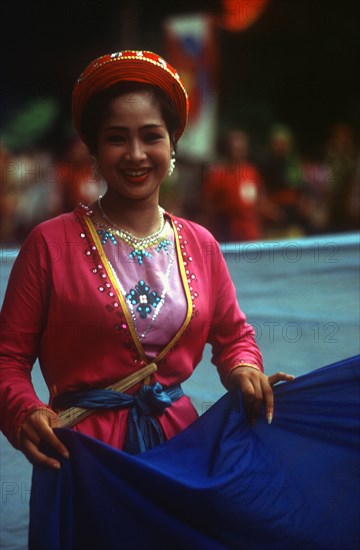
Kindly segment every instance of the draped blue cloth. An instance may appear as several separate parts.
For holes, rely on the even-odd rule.
[[[70,460],[62,460],[62,469],[57,471],[39,466],[34,467],[30,507],[30,523],[29,540],[31,550],[75,550],[103,548],[107,550],[223,550],[228,549],[265,550],[354,550],[359,548],[360,534],[360,360],[358,356],[315,371],[275,387],[275,413],[272,425],[268,425],[262,416],[254,426],[247,422],[240,393],[226,394],[190,427],[164,444],[135,456],[116,450],[89,437],[64,429],[57,430],[58,435],[70,451]]]
[[[130,408],[127,423],[127,432],[125,442],[125,453],[136,454],[146,451],[164,442],[164,436],[156,417],[152,416],[161,414],[165,408],[169,407],[184,394],[180,385],[174,386],[164,389],[158,381],[151,385],[143,385],[137,394],[132,395],[108,389],[91,389],[79,391],[65,392],[55,397],[52,404],[54,408],[66,409],[74,406],[87,409]]]

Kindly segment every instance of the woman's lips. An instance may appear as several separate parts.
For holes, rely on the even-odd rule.
[[[145,168],[147,169],[127,170],[122,170],[122,173],[130,183],[141,183],[145,181],[149,175],[151,171],[151,168]]]

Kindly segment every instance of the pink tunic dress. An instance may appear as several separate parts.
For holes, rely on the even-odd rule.
[[[105,229],[98,228],[104,251],[124,297],[134,324],[135,329],[148,358],[154,358],[176,334],[185,320],[187,307],[186,298],[181,279],[176,253],[174,233],[168,220],[161,235],[155,244],[136,254],[133,247]]]
[[[90,388],[103,388],[129,375],[154,360],[158,370],[152,375],[151,383],[157,381],[166,387],[179,384],[187,379],[201,360],[205,344],[210,342],[213,354],[212,359],[224,384],[230,371],[241,362],[251,363],[262,369],[262,358],[254,339],[254,331],[239,308],[234,287],[218,244],[207,230],[194,223],[167,215],[167,254],[164,248],[152,251],[153,258],[143,258],[142,266],[130,258],[125,246],[112,245],[94,224],[86,208],[78,207],[75,211],[42,223],[31,232],[16,259],[7,290],[1,315],[0,370],[0,429],[16,447],[18,432],[27,415],[35,409],[49,407],[37,397],[31,382],[31,369],[37,357],[50,394],[50,401],[57,393]],[[113,409],[96,411],[73,428],[117,448],[123,448],[128,410]],[[184,396],[164,411],[158,419],[166,439],[170,438],[196,419],[197,414],[188,397]],[[156,318],[151,300],[161,299],[165,291],[165,300]],[[139,306],[150,305],[152,309],[141,318]],[[128,391],[133,394],[140,388],[138,384]],[[168,277],[168,290],[164,283]]]

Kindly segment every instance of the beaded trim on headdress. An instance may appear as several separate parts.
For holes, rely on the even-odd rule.
[[[176,136],[178,140],[185,128],[187,121],[189,106],[188,96],[182,80],[176,70],[160,56],[150,51],[141,51],[125,50],[125,51],[104,55],[94,60],[89,64],[78,78],[73,91],[73,116],[75,126],[81,137],[81,118],[85,105],[92,95],[104,90],[121,81],[136,81],[154,85],[160,87],[172,101],[179,115],[182,125]]]
[[[76,82],[78,84],[90,76],[90,74],[100,67],[108,63],[119,60],[120,58],[124,60],[128,59],[139,60],[156,65],[170,74],[181,86],[186,97],[188,97],[186,90],[177,71],[162,58],[150,51],[132,51],[127,51],[117,52],[101,56],[93,61],[80,75]]]

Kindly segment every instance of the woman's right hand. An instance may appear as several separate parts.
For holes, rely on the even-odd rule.
[[[50,410],[46,409],[37,409],[30,413],[27,417],[20,429],[19,436],[19,448],[33,465],[35,463],[58,469],[62,466],[59,461],[50,457],[39,450],[40,443],[45,442],[50,446],[58,453],[65,458],[69,458],[69,452],[63,444],[54,433],[53,429],[61,426],[60,422],[56,414]]]

